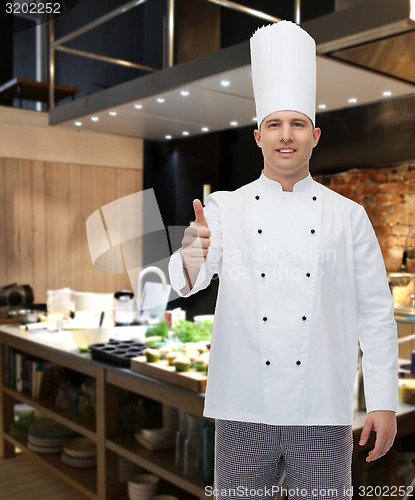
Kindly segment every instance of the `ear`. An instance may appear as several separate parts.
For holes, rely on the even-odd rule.
[[[260,130],[256,129],[255,131],[254,129],[254,136],[256,143],[259,148],[261,148],[261,134]]]
[[[321,134],[321,129],[319,128],[314,128],[313,131],[313,148],[316,147],[319,141]]]

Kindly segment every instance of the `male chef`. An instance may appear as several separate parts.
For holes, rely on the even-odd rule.
[[[315,182],[309,174],[309,160],[322,132],[315,125],[316,56],[314,40],[297,25],[286,21],[258,29],[251,39],[252,75],[258,125],[254,135],[265,161],[260,178],[232,192],[216,192],[210,195],[204,209],[198,199],[194,201],[195,222],[185,231],[181,249],[171,256],[169,271],[173,288],[186,297],[208,286],[213,275],[217,273],[220,279],[213,329],[204,415],[216,419],[215,498],[275,498],[279,481],[284,467],[290,499],[350,498],[351,492],[352,424],[354,408],[354,388],[359,340],[363,355],[363,368],[367,415],[360,441],[364,446],[372,430],[376,434],[375,447],[368,453],[367,461],[377,460],[391,448],[396,434],[397,380],[397,339],[393,300],[389,291],[383,259],[375,234],[363,207]]]

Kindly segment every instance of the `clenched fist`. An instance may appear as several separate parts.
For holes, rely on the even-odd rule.
[[[184,237],[182,241],[182,245],[184,262],[186,268],[192,268],[197,271],[206,260],[209,249],[211,232],[205,219],[202,204],[198,198],[193,201],[193,205],[195,216],[195,222],[190,225],[184,232]]]

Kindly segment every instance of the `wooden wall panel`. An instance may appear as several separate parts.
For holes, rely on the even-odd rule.
[[[0,207],[2,214],[0,221],[0,287],[13,282],[32,285],[36,302],[46,302],[46,290],[67,287],[78,291],[111,292],[124,288],[131,289],[127,274],[109,274],[98,272],[93,268],[88,247],[85,222],[90,214],[104,205],[121,197],[142,190],[142,170],[116,167],[105,167],[62,163],[0,158]]]

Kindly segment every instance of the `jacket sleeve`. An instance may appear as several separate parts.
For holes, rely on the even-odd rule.
[[[396,322],[394,318],[394,302],[390,291],[383,259],[375,233],[368,217],[363,207],[359,206],[355,215],[353,231],[357,295],[359,322],[359,338],[363,356],[363,374],[367,412],[378,410],[387,410],[396,411],[398,398],[398,353],[397,330]]]
[[[204,211],[205,218],[211,232],[211,242],[206,262],[201,267],[195,283],[192,289],[185,295],[181,291],[186,284],[186,279],[183,270],[183,254],[181,248],[171,255],[169,266],[169,275],[172,288],[182,297],[188,297],[205,288],[209,285],[214,274],[219,273],[222,259],[222,239],[221,224],[220,193],[216,192],[209,195]]]

